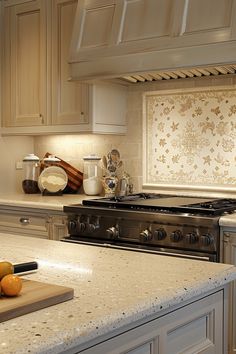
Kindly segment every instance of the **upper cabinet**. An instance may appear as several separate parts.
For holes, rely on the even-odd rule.
[[[1,132],[3,135],[30,134],[34,135],[39,134],[86,132],[103,133],[113,133],[124,134],[126,129],[126,96],[127,88],[117,84],[110,86],[108,94],[113,98],[109,102],[104,92],[108,91],[105,83],[88,84],[70,80],[68,58],[74,20],[78,0],[5,0],[3,12],[4,26],[4,33],[3,37],[4,47],[3,55],[2,126]]]
[[[5,21],[5,45],[3,73],[3,78],[5,85],[3,92],[3,103],[4,109],[3,118],[5,118],[10,126],[43,125],[47,123],[47,63],[46,30],[47,26],[46,21],[46,3],[41,1],[32,1],[5,8],[4,23]]]
[[[198,65],[230,62],[235,61],[236,39],[236,0],[134,0],[78,0],[78,4],[74,26],[70,59],[72,78],[113,77],[138,72],[153,71],[161,69]]]

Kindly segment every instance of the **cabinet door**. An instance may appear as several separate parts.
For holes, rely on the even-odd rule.
[[[68,62],[69,56],[69,51],[76,8],[77,4],[77,0],[53,0],[52,17],[52,124],[81,124],[88,123],[88,85],[86,84],[75,81],[69,81],[69,66]]]
[[[231,287],[230,291],[229,312],[229,354],[231,354],[236,353],[236,281],[234,281]],[[225,232],[223,233],[224,241],[224,263],[233,264],[236,266],[236,232]]]
[[[47,110],[47,105],[46,101],[47,93],[46,39],[46,4],[45,0],[38,1],[34,0],[20,4],[9,6],[5,8],[5,61],[4,63],[5,67],[3,79],[6,87],[5,96],[3,100],[5,104],[4,116],[6,120],[5,126],[27,126],[42,125],[46,124]]]

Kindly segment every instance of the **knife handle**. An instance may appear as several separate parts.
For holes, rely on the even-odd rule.
[[[38,263],[34,261],[30,262],[29,262],[17,264],[14,265],[14,273],[18,273],[25,272],[38,269]]]

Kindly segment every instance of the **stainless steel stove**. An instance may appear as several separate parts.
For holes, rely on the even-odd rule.
[[[83,201],[81,205],[64,206],[64,211],[68,216],[68,235],[63,241],[111,247],[176,256],[193,258],[218,262],[221,261],[221,246],[219,224],[220,215],[236,211],[236,199],[223,199],[201,198],[159,194],[140,193],[121,197],[92,199]]]

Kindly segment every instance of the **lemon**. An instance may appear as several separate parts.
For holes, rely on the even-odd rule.
[[[14,271],[14,267],[10,262],[6,261],[2,261],[1,263],[0,261],[0,281],[5,275],[12,274]]]

